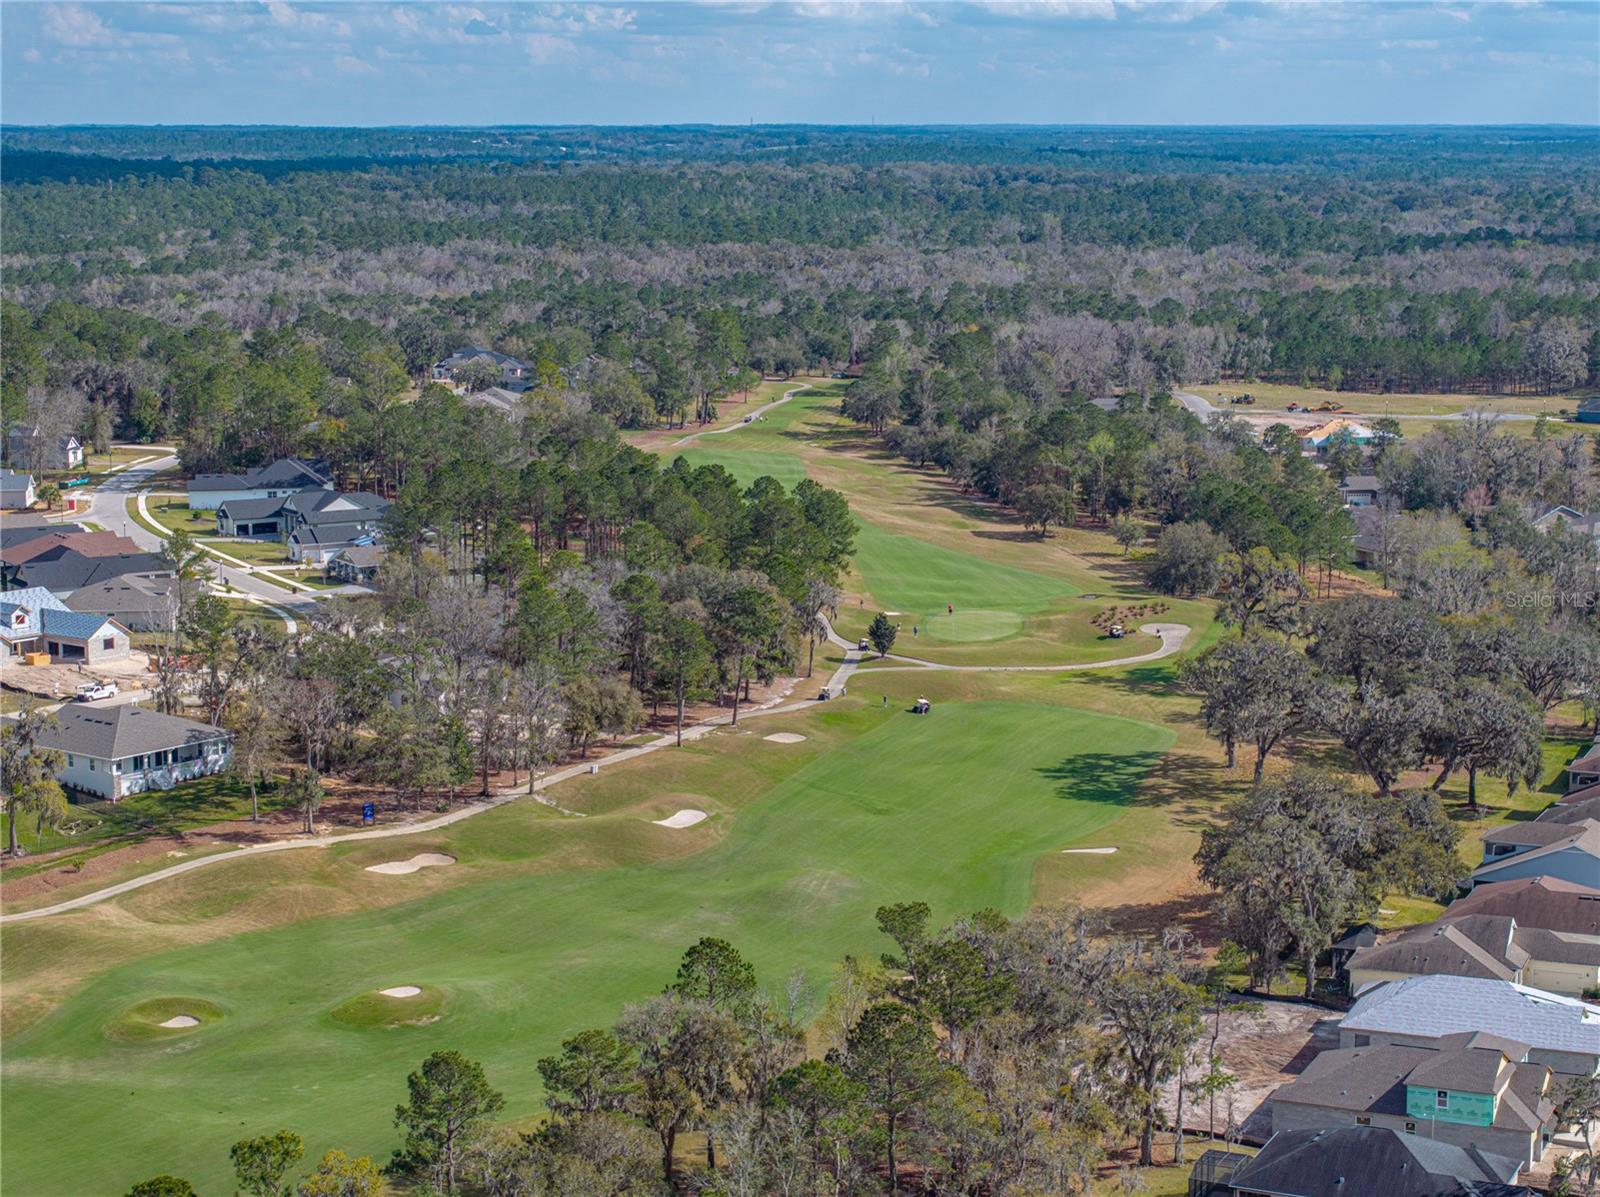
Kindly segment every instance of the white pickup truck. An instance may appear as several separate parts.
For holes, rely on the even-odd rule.
[[[79,687],[75,695],[75,702],[90,702],[115,697],[119,692],[117,685],[113,682],[92,682]]]

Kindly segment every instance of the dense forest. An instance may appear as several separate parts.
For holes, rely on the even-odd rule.
[[[1592,133],[1570,130],[1100,130],[726,129],[284,130],[67,128],[7,130],[4,139],[6,417],[19,418],[28,397],[68,388],[113,405],[123,432],[194,437],[196,410],[246,402],[255,360],[301,356],[313,407],[392,368],[413,376],[464,341],[490,345],[540,361],[543,378],[623,425],[680,419],[744,370],[783,373],[859,362],[876,330],[890,325],[913,351],[947,353],[981,341],[995,366],[975,402],[1040,409],[1068,392],[1155,391],[1182,382],[1248,377],[1359,389],[1567,392],[1600,378],[1600,175]]]

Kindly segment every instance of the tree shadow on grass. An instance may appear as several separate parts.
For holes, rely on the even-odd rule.
[[[1127,753],[1080,753],[1037,771],[1056,783],[1056,797],[1069,800],[1107,803],[1126,807],[1161,808],[1175,826],[1201,828],[1214,822],[1218,793],[1226,784],[1222,778],[1211,778],[1217,767],[1213,761],[1188,753],[1149,751]]]
[[[1212,907],[1215,895],[1202,891],[1192,891],[1161,901],[1095,907],[1094,914],[1103,921],[1110,932],[1123,935],[1154,935],[1178,926],[1206,942],[1214,942],[1218,939]]]

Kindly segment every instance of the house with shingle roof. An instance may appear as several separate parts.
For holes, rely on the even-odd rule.
[[[1521,1169],[1520,1161],[1418,1135],[1406,1135],[1376,1126],[1353,1126],[1334,1129],[1292,1130],[1276,1133],[1253,1159],[1237,1167],[1228,1182],[1235,1197],[1525,1197],[1530,1191],[1514,1182]]]
[[[1566,787],[1568,795],[1577,790],[1600,784],[1600,738],[1592,745],[1569,763],[1566,768]]]
[[[1428,975],[1378,983],[1364,990],[1339,1025],[1340,1048],[1366,1047],[1377,1043],[1436,1048],[1448,1035],[1481,1031],[1529,1046],[1528,1061],[1545,1064],[1562,1076],[1591,1076],[1600,1071],[1600,1008],[1577,999],[1499,980],[1438,975]]]
[[[519,392],[528,389],[533,373],[533,365],[512,356],[479,346],[465,346],[433,366],[432,377],[434,381],[454,384],[459,373],[472,363],[482,362],[499,371],[501,387],[514,392]]]
[[[66,600],[66,605],[74,611],[107,615],[134,632],[169,632],[175,627],[177,610],[177,585],[174,577],[170,575],[156,577],[128,575],[76,590]]]
[[[71,434],[64,434],[54,437],[45,436],[37,425],[13,427],[8,434],[8,450],[11,461],[35,471],[62,471],[80,468],[85,460],[83,446],[79,438]]]
[[[48,589],[63,600],[79,589],[128,575],[148,576],[170,574],[168,564],[160,554],[144,552],[95,557],[71,550],[54,557],[34,559],[12,569],[12,584],[20,587]]]
[[[1547,836],[1551,827],[1562,827],[1561,833],[1538,845],[1525,847],[1513,843],[1497,845],[1511,850],[1487,858],[1471,875],[1471,884],[1544,876],[1556,877],[1579,885],[1600,888],[1600,823],[1590,822],[1567,825],[1531,823],[1525,826],[1542,828],[1541,837]],[[1532,833],[1520,832],[1524,837]]]
[[[281,499],[306,489],[332,490],[334,484],[332,472],[325,462],[298,458],[285,458],[239,474],[199,474],[186,485],[190,510],[216,510],[223,502],[257,499]]]
[[[1472,915],[1501,915],[1513,917],[1520,926],[1600,938],[1600,889],[1582,886],[1551,877],[1538,877],[1481,884],[1448,906],[1441,918],[1449,919]]]
[[[31,507],[36,500],[35,483],[31,474],[0,467],[0,508],[11,510],[25,510]]]
[[[1521,925],[1511,915],[1484,913],[1447,913],[1436,922],[1405,929],[1355,953],[1348,962],[1349,991],[1359,993],[1375,983],[1422,975],[1476,977],[1511,982],[1577,998],[1600,986],[1600,936]]]
[[[1433,1139],[1520,1161],[1525,1167],[1541,1160],[1556,1130],[1553,1073],[1546,1065],[1527,1062],[1528,1046],[1479,1032],[1465,1032],[1444,1038],[1436,1048],[1384,1045],[1326,1051],[1313,1058],[1295,1080],[1277,1089],[1269,1099],[1273,1132],[1360,1126],[1380,1127],[1406,1134],[1422,1134]]]
[[[35,587],[10,590],[0,595],[0,659],[11,661],[30,654],[47,653],[54,662],[93,664],[126,658],[131,650],[130,632],[126,626],[106,615],[74,611],[51,591]]]
[[[163,714],[128,702],[105,706],[67,705],[57,712],[55,726],[46,728],[39,736],[40,745],[63,752],[66,762],[56,776],[63,786],[114,801],[133,793],[170,789],[182,782],[225,771],[231,759],[231,735],[222,729],[187,719]]]

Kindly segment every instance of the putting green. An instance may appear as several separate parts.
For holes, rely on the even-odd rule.
[[[995,640],[1018,633],[1023,625],[1022,616],[1044,609],[1079,592],[1071,584],[1052,577],[958,553],[911,536],[889,532],[876,525],[861,520],[857,536],[855,566],[868,593],[880,610],[900,612],[901,636],[897,644],[904,651],[910,642],[913,623],[932,639],[948,643]],[[946,609],[954,605],[954,616]]]
[[[132,1181],[166,1170],[185,1175],[204,1193],[229,1190],[228,1146],[240,1137],[288,1127],[305,1136],[309,1160],[332,1146],[385,1159],[397,1142],[390,1122],[407,1074],[431,1050],[453,1047],[484,1063],[514,1119],[541,1109],[534,1061],[574,1030],[611,1021],[624,1003],[660,991],[685,946],[703,934],[724,936],[750,955],[765,982],[776,986],[796,966],[821,988],[842,954],[882,951],[871,914],[883,902],[927,899],[938,919],[989,906],[1017,915],[1028,906],[1036,861],[1095,834],[1113,821],[1174,737],[1167,728],[1063,707],[1001,702],[945,703],[928,719],[856,708],[818,714],[817,733],[861,732],[822,755],[762,754],[777,783],[725,819],[722,838],[709,837],[703,851],[631,867],[516,868],[505,846],[559,832],[595,846],[655,834],[629,811],[557,823],[545,812],[514,804],[463,822],[440,840],[469,882],[387,909],[308,921],[167,952],[113,969],[6,1044],[3,1096],[8,1130],[0,1188],[34,1197],[124,1191]],[[131,1005],[174,992],[200,995],[229,1014],[172,1052],[168,1042],[109,1043],[103,1027]],[[356,1031],[328,1015],[353,997],[408,980],[449,993],[449,1012],[436,1023],[388,1031]],[[726,748],[712,742],[679,758],[690,791],[728,774]],[[38,955],[72,935],[45,922],[5,929],[5,949]],[[475,876],[472,861],[504,862]],[[643,791],[649,777],[620,774]],[[371,1005],[345,1011],[359,1022]]]

